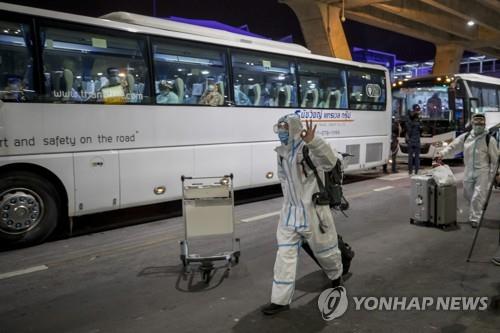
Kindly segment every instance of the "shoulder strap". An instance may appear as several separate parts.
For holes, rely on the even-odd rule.
[[[488,147],[489,147],[489,143],[491,138],[491,134],[489,133],[488,132],[485,138],[487,146]],[[470,134],[470,132],[467,132],[466,136],[465,134],[464,142],[466,141]]]
[[[324,185],[319,176],[316,168],[309,155],[309,148],[305,145],[304,144],[302,151],[304,160],[308,166],[313,172],[316,178],[319,187],[319,191],[324,192],[325,188]]]

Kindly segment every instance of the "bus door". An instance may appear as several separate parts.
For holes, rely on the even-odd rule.
[[[450,114],[450,122],[455,124],[456,137],[457,136],[464,132],[465,126],[468,120],[468,113],[466,107],[466,100],[462,94],[462,90],[457,91],[454,87],[450,86],[448,89],[449,99],[449,107],[451,111]]]
[[[115,151],[93,152],[78,153],[74,154],[75,186],[75,209],[76,215],[80,215],[100,211],[119,208],[119,172],[118,153]]]
[[[404,117],[405,115],[405,110],[404,112],[405,104],[405,98],[401,97],[393,97],[392,108],[392,117],[393,115],[396,119],[400,119]]]

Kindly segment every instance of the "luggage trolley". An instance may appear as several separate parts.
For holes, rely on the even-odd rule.
[[[233,174],[216,177],[191,177],[181,176],[182,186],[182,197],[183,215],[185,230],[185,239],[180,242],[180,258],[183,264],[185,273],[190,273],[190,263],[200,263],[199,269],[202,274],[203,280],[207,283],[210,281],[211,273],[214,268],[213,261],[225,260],[229,271],[234,258],[234,263],[238,264],[240,255],[240,242],[239,238],[235,238],[234,227],[234,203]],[[197,254],[190,254],[188,240],[195,237],[216,236],[231,235],[232,239],[232,250],[211,256],[203,257]]]

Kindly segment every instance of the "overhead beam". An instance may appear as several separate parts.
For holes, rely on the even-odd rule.
[[[473,49],[473,51],[483,55],[485,55],[500,59],[500,49],[493,48],[487,47],[483,47],[485,48],[481,48]]]
[[[369,7],[365,8],[360,8],[356,10],[352,10],[346,11],[346,17],[361,23],[372,25],[384,29],[411,36],[412,37],[430,42],[435,44],[461,42],[462,40],[450,34],[428,26],[424,23],[415,22],[402,18],[398,16],[373,7]]]
[[[500,1],[496,0],[478,0],[478,2],[479,2],[485,6],[490,8],[498,12],[500,12]]]
[[[495,31],[500,33],[500,20],[497,11],[494,11],[481,3],[476,1],[452,0],[419,0],[425,3],[439,9],[467,20],[474,20],[475,22]]]
[[[344,3],[344,8],[346,9],[350,9],[367,6],[379,3],[388,2],[392,0],[345,0]],[[342,7],[342,0],[318,0],[318,2],[332,5],[336,6],[340,8]]]
[[[467,26],[463,19],[458,18],[455,16],[420,2],[412,2],[401,0],[396,0],[389,3],[375,4],[372,6],[384,11],[415,22],[425,22],[425,24],[433,28],[470,40],[475,40],[477,37],[477,31],[478,27],[471,28]]]

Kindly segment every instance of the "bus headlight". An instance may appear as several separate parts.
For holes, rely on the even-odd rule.
[[[438,148],[442,147],[446,147],[454,140],[452,139],[447,139],[449,140],[441,141],[440,141],[432,143],[432,146]]]
[[[434,142],[433,141],[432,146],[438,148],[443,146],[443,142],[439,141],[438,142]]]

